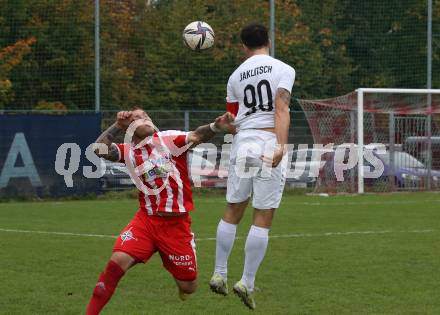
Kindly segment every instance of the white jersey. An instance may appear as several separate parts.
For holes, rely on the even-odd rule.
[[[236,126],[239,130],[261,128],[274,128],[275,99],[276,92],[279,87],[291,92],[295,77],[295,70],[290,66],[268,55],[254,55],[241,64],[233,73],[228,80],[227,89],[227,101],[228,105],[238,102],[238,111],[235,122]]]

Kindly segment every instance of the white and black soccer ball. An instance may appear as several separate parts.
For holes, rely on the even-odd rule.
[[[192,22],[186,26],[183,32],[183,40],[186,46],[188,46],[190,49],[198,51],[207,49],[213,46],[214,42],[215,36],[213,29],[206,22],[200,21]]]

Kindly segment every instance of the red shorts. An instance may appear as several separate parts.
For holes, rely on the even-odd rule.
[[[187,214],[176,217],[170,217],[148,216],[144,211],[140,210],[136,214],[130,223],[123,229],[114,246],[113,252],[124,252],[131,256],[137,260],[145,263],[157,250],[160,254],[163,262],[163,266],[172,274],[175,279],[183,281],[194,281],[197,277],[197,268],[194,235],[191,231],[191,217]]]

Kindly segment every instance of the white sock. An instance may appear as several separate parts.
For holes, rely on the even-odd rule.
[[[226,279],[227,277],[227,261],[232,249],[234,242],[236,233],[237,225],[228,223],[220,219],[217,230],[216,241],[216,252],[215,273],[219,273],[221,275]]]
[[[268,243],[268,237],[269,229],[259,227],[252,225],[249,232],[246,242],[245,247],[245,262],[243,275],[241,279],[249,290],[253,292],[255,277],[258,269],[265,255]]]

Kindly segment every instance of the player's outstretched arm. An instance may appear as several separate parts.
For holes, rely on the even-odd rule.
[[[215,121],[210,124],[201,126],[194,130],[189,133],[188,138],[188,143],[190,143],[192,147],[199,145],[198,144],[206,142],[214,137],[216,133],[223,132],[231,132],[236,129],[233,124],[234,120],[234,116],[231,113],[227,112],[226,113],[216,118]]]
[[[95,154],[99,157],[106,159],[110,161],[118,161],[119,157],[119,152],[115,144],[113,142],[117,135],[123,134],[128,127],[132,120],[131,117],[131,112],[126,111],[122,112],[118,112],[116,122],[113,124],[98,137],[95,143],[100,144],[104,144],[107,148],[106,153],[101,153],[98,147],[95,150]]]

